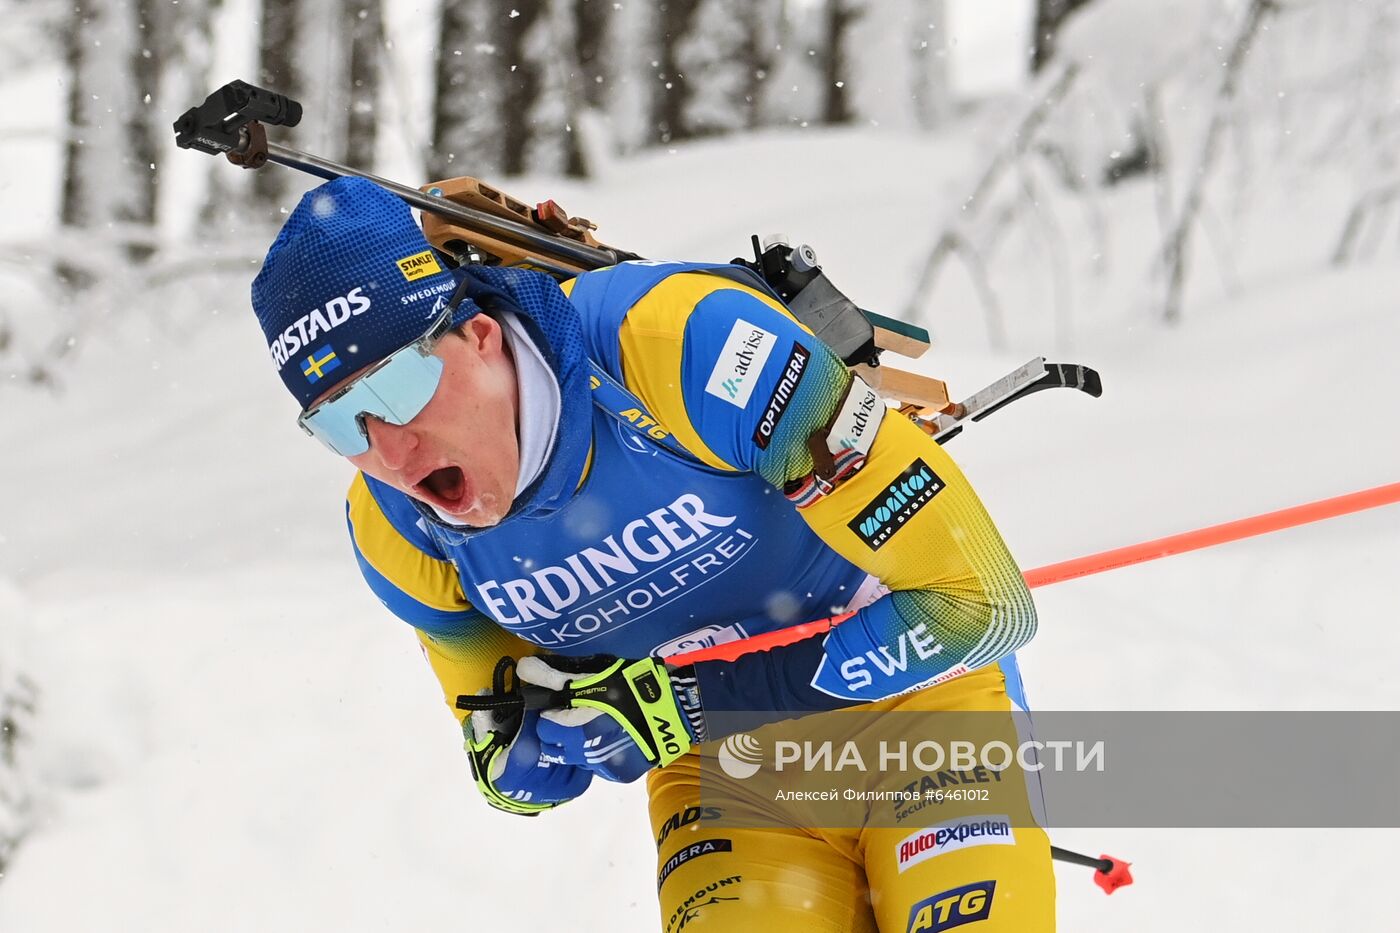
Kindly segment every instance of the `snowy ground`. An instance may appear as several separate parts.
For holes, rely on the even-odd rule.
[[[409,632],[380,608],[360,583],[344,535],[341,496],[349,471],[301,436],[241,299],[251,272],[200,295],[171,290],[148,301],[190,309],[181,338],[155,333],[139,310],[115,316],[85,349],[59,397],[8,389],[0,404],[0,567],[31,604],[29,618],[6,619],[44,692],[36,766],[47,790],[41,824],[0,883],[0,929],[10,933],[86,930],[529,929],[654,930],[654,854],[639,787],[595,786],[582,801],[534,821],[496,814],[475,798],[455,730]],[[929,319],[941,342],[920,366],[967,392],[1041,351],[1094,365],[1105,375],[1105,398],[1042,395],[969,430],[952,445],[1026,567],[1400,479],[1400,411],[1392,378],[1400,271],[1394,259],[1336,273],[1321,262],[1340,217],[1339,189],[1322,178],[1236,233],[1238,294],[1230,297],[1205,270],[1182,327],[1164,330],[1139,312],[1131,247],[1102,286],[1082,297],[1072,337],[1055,331],[1031,281],[1006,283],[1015,349],[989,353],[966,284],[950,276]],[[1032,702],[1042,709],[1397,709],[1400,510],[1391,508],[1040,590],[1041,634],[1023,656]],[[903,299],[929,222],[909,206],[943,203],[967,177],[971,133],[940,140],[877,135],[862,131],[698,145],[631,161],[590,186],[529,180],[511,187],[526,199],[547,193],[602,223],[605,239],[657,257],[724,259],[746,251],[747,234],[781,229],[817,245],[836,281],[870,307],[891,309]],[[1387,892],[1397,831],[1139,831],[1055,830],[1059,845],[1133,859],[1138,885],[1106,899],[1080,869],[1059,867],[1062,930],[1179,933],[1184,921],[1203,929],[1378,929],[1393,923]],[[1146,191],[1125,189],[1107,207],[1125,241],[1150,202]]]

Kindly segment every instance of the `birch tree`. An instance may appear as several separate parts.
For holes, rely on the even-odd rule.
[[[494,18],[501,31],[500,40],[503,90],[501,127],[503,140],[502,169],[506,174],[522,174],[527,168],[527,148],[531,142],[532,130],[527,116],[539,92],[541,73],[529,59],[525,40],[532,27],[545,12],[541,3],[514,4],[514,0],[498,0],[494,5]]]
[[[852,117],[866,123],[895,128],[932,128],[952,111],[951,86],[948,72],[946,11],[944,0],[883,0],[868,7],[848,26],[845,42],[848,65],[844,91]]]
[[[1204,201],[1206,186],[1217,166],[1228,111],[1235,99],[1245,64],[1266,18],[1276,11],[1276,0],[1250,0],[1235,31],[1223,63],[1210,118],[1192,168],[1187,174],[1185,192],[1162,242],[1160,260],[1165,283],[1160,312],[1165,321],[1173,323],[1179,320],[1192,239]]]
[[[620,152],[631,152],[660,141],[661,130],[657,122],[660,97],[664,90],[658,76],[660,69],[660,13],[656,7],[640,0],[622,0],[608,19],[603,43],[606,50],[604,107]]]
[[[851,35],[855,21],[867,12],[866,0],[825,0],[825,30],[820,58],[822,69],[823,88],[822,121],[827,124],[841,124],[850,122],[855,116],[847,86],[852,76],[851,57]]]
[[[608,46],[611,22],[616,18],[619,11],[610,0],[574,0],[575,44],[582,104],[599,111],[606,109],[610,77],[609,59],[619,51]]]
[[[767,71],[766,49],[762,48],[762,21],[766,5],[748,0],[700,0],[686,35],[676,46],[676,62],[690,89],[683,103],[681,116],[687,135],[707,135],[751,128],[757,123],[756,101],[760,81]]]
[[[36,685],[20,668],[19,629],[27,613],[18,595],[4,580],[0,580],[0,708],[0,882],[14,852],[30,829],[33,821],[33,785],[27,758],[33,740],[38,691]]]
[[[1069,16],[1077,9],[1087,4],[1091,0],[1035,0],[1034,21],[1032,32],[1031,69],[1033,73],[1040,73],[1054,56],[1057,38],[1061,27]]]
[[[158,25],[155,0],[79,0],[72,9],[66,36],[66,62],[69,79],[68,126],[60,219],[66,227],[122,238],[132,259],[148,256],[157,195],[157,167],[163,156],[166,127],[157,127],[152,102],[159,91]],[[80,280],[82,273],[69,269],[67,275]]]
[[[347,67],[348,110],[345,137],[345,159],[348,164],[368,170],[374,168],[378,118],[377,97],[379,88],[381,50],[383,46],[383,24],[380,0],[350,0],[344,6],[349,43]]]
[[[523,165],[530,171],[551,174],[584,175],[584,167],[574,123],[576,115],[582,107],[581,74],[576,52],[577,28],[575,0],[546,0],[541,6],[539,13],[522,38],[521,48],[526,68],[533,73],[533,98],[525,112],[527,133]]]
[[[308,0],[261,0],[258,24],[258,85],[289,96],[306,104],[312,74],[301,54],[304,41],[303,28]],[[254,172],[254,198],[272,218],[282,210],[290,210],[297,189],[291,172],[266,170]],[[298,128],[282,128],[278,134],[279,141],[286,145],[304,147],[308,131],[304,125]]]
[[[503,32],[495,15],[498,5],[497,0],[460,0],[440,5],[432,108],[433,120],[432,142],[427,166],[430,177],[440,179],[466,174],[490,175],[503,171],[505,144],[505,58],[502,44]]]
[[[690,30],[698,0],[663,0],[658,6],[658,12],[654,20],[656,57],[654,67],[656,85],[652,97],[652,142],[667,143],[686,138],[684,111],[692,89],[682,69],[678,54]]]
[[[825,101],[824,64],[817,52],[824,46],[825,18],[807,7],[783,3],[774,27],[769,73],[761,89],[760,108],[760,122],[765,125],[792,125],[803,126],[819,120]]]

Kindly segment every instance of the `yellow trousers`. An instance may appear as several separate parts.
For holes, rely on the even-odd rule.
[[[763,933],[799,930],[826,933],[932,933],[967,926],[965,933],[1046,933],[1054,930],[1054,880],[1046,832],[1026,819],[1006,820],[1006,799],[960,804],[954,809],[939,805],[905,806],[896,824],[833,829],[796,826],[775,811],[773,826],[725,827],[722,810],[700,800],[700,761],[713,753],[712,742],[649,776],[650,817],[658,846],[658,882],[663,932],[706,930]],[[893,711],[982,711],[1005,714],[1009,727],[1012,709],[1001,670],[992,664],[950,682],[873,704],[819,715],[826,717]],[[1038,783],[1015,766],[998,777],[998,791],[1022,794],[1021,814],[1028,811],[1024,800],[1039,795]],[[707,793],[712,791],[715,769],[706,768]]]

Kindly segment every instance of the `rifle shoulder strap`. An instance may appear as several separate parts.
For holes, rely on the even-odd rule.
[[[708,469],[697,457],[678,442],[674,436],[653,416],[639,399],[594,361],[590,360],[590,382],[593,403],[620,423],[652,444]]]

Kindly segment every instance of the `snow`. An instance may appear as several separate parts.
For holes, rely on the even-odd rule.
[[[148,931],[491,929],[651,930],[657,926],[652,845],[641,786],[595,785],[582,800],[535,820],[497,814],[476,798],[456,730],[409,631],[381,608],[360,581],[345,537],[341,496],[350,472],[299,433],[243,302],[251,272],[150,299],[185,309],[178,335],[157,331],[138,307],[106,317],[54,394],[6,385],[0,413],[0,574],[21,594],[0,604],[42,695],[32,768],[44,790],[38,824],[0,881],[0,929],[10,933],[124,929]],[[1296,189],[1262,183],[1249,221],[1231,228],[1232,272],[1223,279],[1202,256],[1181,327],[1167,330],[1144,315],[1139,299],[1152,212],[1149,192],[1129,184],[1105,198],[1114,251],[1108,273],[1078,292],[1070,328],[1052,317],[1036,252],[1013,242],[1000,280],[1013,346],[989,352],[972,291],[950,275],[926,307],[939,343],[917,366],[966,393],[1041,352],[1096,366],[1105,378],[1103,400],[1047,392],[971,427],[951,445],[1026,567],[1400,479],[1400,412],[1392,376],[1400,271],[1393,257],[1339,271],[1324,264],[1347,203],[1348,181],[1319,171]],[[1022,657],[1033,706],[1044,709],[1397,709],[1400,511],[1393,507],[1038,590],[1041,632]],[[961,124],[933,137],[874,131],[768,133],[647,153],[614,165],[593,184],[531,177],[506,186],[524,200],[550,195],[601,224],[601,238],[652,256],[719,260],[748,252],[748,234],[784,230],[815,245],[836,282],[872,309],[898,309],[937,220],[923,206],[956,202],[976,168],[977,133]],[[1106,899],[1081,868],[1057,865],[1062,930],[1178,933],[1185,915],[1207,929],[1379,929],[1391,924],[1387,890],[1397,831],[1054,829],[1057,845],[1130,859],[1139,883]],[[37,217],[48,191],[28,194]]]
[[[949,31],[949,53],[953,81],[958,91],[968,97],[1018,87],[1025,75],[1034,17],[1034,3],[1030,0],[999,0],[994,5],[982,0],[946,0]]]
[[[1077,11],[1068,19],[1056,40],[1057,55],[1080,65],[1098,70],[1106,87],[1134,93],[1146,86],[1158,84],[1176,71],[1211,38],[1211,30],[1222,6],[1221,0],[1161,0],[1148,4],[1104,0]]]

